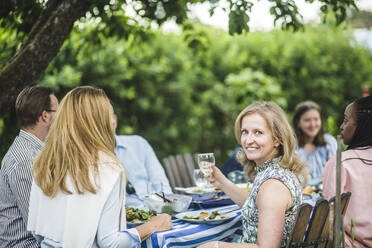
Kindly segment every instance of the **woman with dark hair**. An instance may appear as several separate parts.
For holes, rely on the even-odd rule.
[[[310,178],[309,183],[312,184],[316,184],[320,183],[323,175],[323,169],[326,162],[336,153],[337,145],[335,138],[329,134],[324,132],[324,130],[320,113],[320,109],[319,105],[311,101],[306,101],[297,105],[295,111],[293,118],[293,124],[298,142],[298,148],[296,153],[308,168]]]
[[[355,247],[372,247],[372,194],[368,193],[372,188],[372,96],[359,99],[348,105],[344,114],[344,120],[341,126],[341,132],[344,144],[348,145],[347,151],[342,152],[341,159],[342,163],[341,172],[341,193],[350,191],[352,194],[350,200],[344,219],[345,241],[346,247],[352,247],[353,242]],[[327,200],[335,195],[336,181],[335,173],[336,161],[335,156],[327,162],[324,171],[323,184],[324,190],[323,195]],[[354,233],[354,241],[352,241],[351,234],[351,220],[355,222]]]

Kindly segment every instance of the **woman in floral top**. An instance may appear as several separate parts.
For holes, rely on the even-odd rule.
[[[243,235],[240,243],[210,242],[199,247],[205,248],[230,247],[279,247],[286,244],[286,240],[292,229],[297,210],[302,201],[301,185],[306,177],[306,169],[294,153],[295,136],[283,110],[279,106],[272,102],[259,101],[251,104],[240,113],[235,122],[235,135],[242,148],[236,157],[245,168],[246,175],[254,180],[253,187],[250,193],[236,186],[224,176],[218,168],[213,165],[213,173],[208,178],[213,185],[221,189],[237,204],[242,207],[243,223]]]

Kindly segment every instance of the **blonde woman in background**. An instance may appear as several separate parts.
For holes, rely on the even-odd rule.
[[[126,230],[126,220],[124,204],[126,176],[123,168],[114,153],[115,143],[112,121],[112,107],[109,100],[103,90],[87,86],[73,89],[64,97],[48,134],[44,148],[34,164],[32,169],[34,178],[30,198],[28,227],[42,247],[136,247],[153,232],[170,229],[172,225],[170,216],[166,215],[156,216],[149,222],[138,227]]]
[[[273,102],[258,101],[251,104],[240,113],[235,122],[235,134],[237,141],[242,145],[242,150],[238,152],[237,158],[244,168],[249,178],[254,179],[253,186],[251,193],[236,186],[224,176],[218,168],[214,166],[212,174],[209,179],[213,185],[221,189],[237,204],[242,207],[243,225],[243,236],[240,243],[210,242],[200,246],[204,248],[211,247],[279,247],[285,245],[292,228],[298,208],[302,201],[301,182],[306,176],[306,171],[303,164],[297,159],[294,153],[295,136],[283,110]]]

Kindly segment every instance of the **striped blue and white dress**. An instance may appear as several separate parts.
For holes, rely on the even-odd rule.
[[[311,153],[308,152],[301,147],[296,150],[296,155],[300,158],[302,162],[304,162],[308,169],[309,177],[309,182],[322,180],[324,167],[326,163],[332,156],[336,154],[337,146],[337,142],[335,138],[327,132],[324,136],[327,145],[317,147],[315,151]]]

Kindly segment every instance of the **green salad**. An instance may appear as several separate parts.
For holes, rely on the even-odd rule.
[[[141,222],[145,222],[149,221],[152,217],[157,215],[157,213],[156,212],[151,210],[147,211],[135,208],[132,208],[126,207],[126,216],[127,222],[136,223]]]

